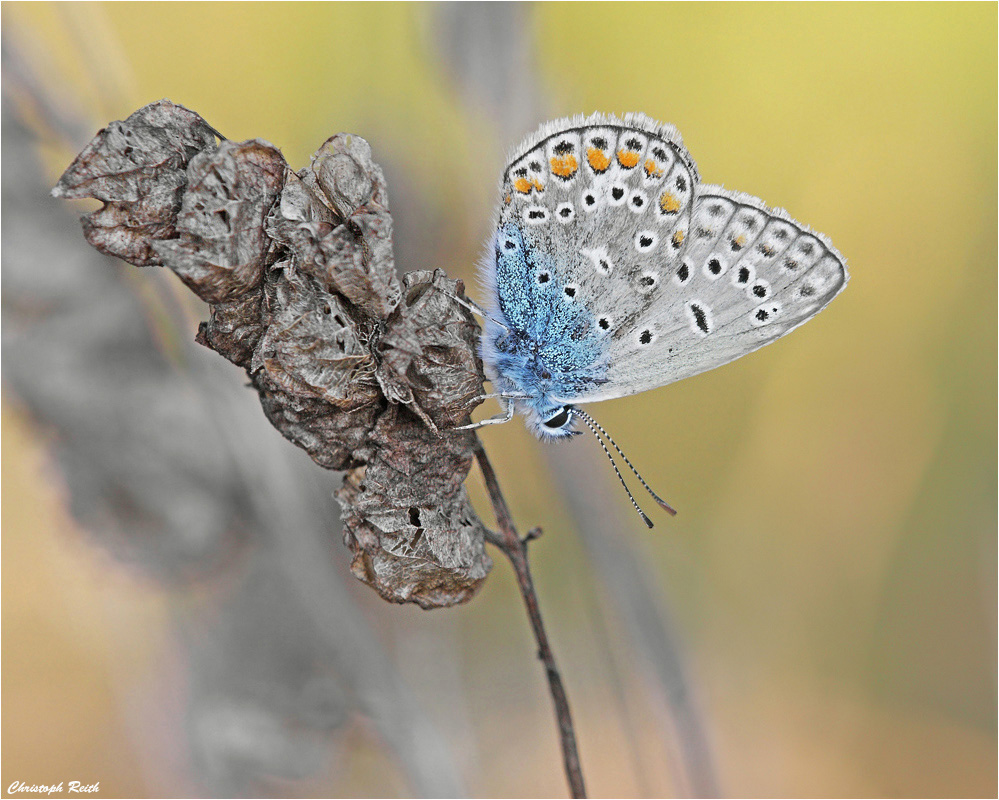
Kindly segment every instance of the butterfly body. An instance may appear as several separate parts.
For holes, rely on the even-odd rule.
[[[544,439],[572,435],[572,406],[641,392],[719,366],[767,344],[814,316],[846,285],[845,261],[826,239],[751,196],[702,183],[676,129],[640,115],[594,115],[550,122],[521,145],[504,173],[498,224],[485,259],[483,274],[488,295],[487,318],[480,352],[496,391],[525,416],[529,428]]]

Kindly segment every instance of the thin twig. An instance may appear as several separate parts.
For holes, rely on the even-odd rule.
[[[501,535],[491,535],[487,539],[505,554],[513,566],[538,647],[538,656],[544,665],[555,710],[560,735],[565,771],[573,798],[587,797],[576,744],[576,739],[567,696],[545,631],[528,561],[527,542],[541,534],[538,529],[534,529],[523,539],[518,535],[492,466],[481,443],[477,442],[476,457],[487,488]]]

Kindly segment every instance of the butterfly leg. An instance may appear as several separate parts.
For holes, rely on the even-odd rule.
[[[503,414],[486,419],[479,422],[454,428],[454,430],[475,430],[488,425],[505,423],[512,419],[514,411],[513,403],[505,396],[500,393],[501,403],[504,408]]]
[[[530,396],[526,393],[506,392],[494,392],[476,396],[475,401],[480,402],[489,399],[499,399],[503,400],[528,398]]]
[[[509,330],[508,326],[488,315],[486,311],[473,301],[467,298],[462,298],[439,289],[437,290],[453,300],[459,305],[484,319],[488,319],[503,328]]]
[[[467,298],[462,298],[443,290],[438,287],[431,284],[431,288],[435,289],[451,299],[461,306],[475,314],[483,318],[487,318],[487,315],[481,307],[473,301]]]
[[[455,295],[449,295],[456,303],[482,318],[487,318],[487,314],[478,304],[471,300],[466,298],[460,298]]]

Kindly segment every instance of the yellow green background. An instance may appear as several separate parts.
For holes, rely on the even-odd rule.
[[[482,432],[520,526],[547,530],[532,550],[541,600],[576,714],[583,763],[593,795],[673,794],[672,766],[632,674],[593,619],[600,601],[569,517],[571,501],[556,490],[544,449],[561,446],[589,468],[619,514],[609,539],[635,539],[674,615],[713,747],[723,791],[734,796],[992,796],[996,787],[996,634],[997,10],[995,4],[543,4],[522,7],[524,35],[497,71],[518,67],[530,80],[497,108],[439,55],[439,6],[418,4],[4,4],[3,35],[58,103],[97,128],[163,96],[195,110],[231,139],[266,138],[298,168],[328,135],[345,130],[365,136],[388,173],[400,269],[443,268],[475,289],[474,268],[489,227],[503,155],[540,120],[579,112],[636,110],[678,125],[705,181],[751,192],[828,235],[848,260],[852,282],[826,311],[789,337],[733,364],[675,385],[592,408],[650,482],[681,511],[649,532],[633,514],[593,440],[543,446],[518,421]],[[151,580],[118,564],[73,525],[60,479],[45,457],[46,439],[14,397],[5,395],[3,427],[3,782],[98,772],[106,795],[148,794],[147,768],[132,749],[122,695],[147,691],[158,664],[174,656],[169,595]],[[479,755],[467,778],[474,795],[561,795],[564,789],[547,698],[508,567],[499,562],[481,594],[465,608],[428,614],[364,599],[367,613],[394,648],[415,634],[458,643]],[[321,782],[296,785],[291,792],[378,796],[403,791],[384,754],[360,726],[346,729],[351,756]],[[73,154],[44,130],[41,150],[53,182]],[[477,507],[487,508],[475,472],[469,482]],[[416,681],[422,703],[433,708],[433,688]],[[336,542],[330,557],[349,558]]]

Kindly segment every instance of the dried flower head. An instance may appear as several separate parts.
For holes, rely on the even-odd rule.
[[[353,553],[352,571],[387,599],[437,608],[469,600],[492,566],[484,548],[485,528],[471,507],[463,484],[473,459],[474,434],[452,428],[466,420],[482,393],[482,369],[476,353],[479,328],[466,309],[452,299],[463,294],[462,284],[437,271],[408,273],[400,286],[395,267],[385,178],[362,138],[340,133],[325,142],[305,169],[293,173],[276,147],[262,140],[216,142],[216,132],[199,115],[163,99],[100,131],[64,173],[52,194],[66,198],[96,197],[104,207],[83,217],[84,236],[96,249],[140,266],[167,266],[210,307],[209,320],[201,325],[196,339],[246,370],[271,424],[325,468],[349,471],[336,497],[343,511],[345,541]]]

